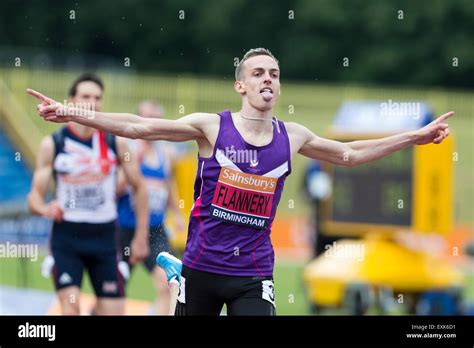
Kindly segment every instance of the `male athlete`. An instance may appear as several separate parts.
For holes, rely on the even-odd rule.
[[[344,143],[321,138],[299,123],[278,121],[273,115],[273,109],[280,92],[280,71],[277,59],[267,49],[259,48],[248,51],[236,68],[234,90],[241,95],[242,105],[240,112],[225,111],[218,114],[194,113],[175,120],[146,119],[130,114],[87,112],[85,116],[80,110],[62,105],[36,91],[27,91],[41,101],[37,108],[41,117],[52,122],[72,121],[130,138],[177,141],[196,140],[199,149],[198,166],[195,184],[195,202],[191,212],[176,315],[218,315],[223,305],[227,304],[228,315],[275,315],[273,278],[274,254],[270,238],[271,227],[281,195],[285,179],[291,173],[291,160],[298,153],[310,158],[345,166],[353,166],[374,161],[409,146],[441,142],[449,133],[448,125],[443,122],[455,113],[449,112],[421,129],[380,139]],[[235,157],[236,153],[250,155]]]
[[[167,143],[162,141],[156,142],[144,140],[130,140],[129,144],[132,154],[140,165],[141,173],[144,179],[148,194],[150,255],[144,260],[144,265],[150,274],[157,292],[156,310],[158,315],[168,314],[170,305],[170,293],[165,272],[156,265],[156,258],[161,251],[169,252],[171,249],[168,238],[167,229],[164,224],[168,207],[173,211],[176,230],[181,231],[184,225],[184,220],[176,199],[176,189],[170,174],[174,155]],[[120,227],[120,236],[124,261],[130,261],[126,251],[130,249],[130,243],[133,239],[136,229],[136,210],[135,197],[131,189],[126,182],[124,171],[120,169],[118,177],[118,220]],[[138,113],[141,117],[162,118],[162,110],[159,105],[151,101],[144,101],[139,104]],[[134,265],[130,265],[131,270]]]
[[[129,150],[126,140],[77,123],[69,123],[52,134],[44,138],[40,145],[31,190],[28,199],[30,209],[35,213],[54,220],[50,242],[51,251],[54,262],[53,277],[62,312],[66,315],[80,315],[80,303],[79,299],[84,267],[88,271],[97,299],[95,311],[99,315],[124,314],[124,288],[122,275],[118,268],[121,255],[116,227],[116,175],[118,165],[122,168],[128,181],[135,191],[137,211],[137,230],[131,246],[131,255],[133,264],[148,255],[148,223],[146,187],[141,179],[138,165],[133,158],[126,160]],[[96,75],[85,74],[75,80],[69,91],[68,103],[84,109],[100,111],[103,93],[103,83]],[[49,203],[44,200],[52,176],[55,180],[55,200]]]

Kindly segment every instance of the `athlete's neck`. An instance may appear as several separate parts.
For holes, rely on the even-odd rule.
[[[272,120],[273,113],[273,109],[265,110],[259,110],[251,106],[247,103],[243,103],[241,110],[240,109],[239,114],[243,116],[243,118],[250,119],[257,122],[259,121]]]
[[[245,107],[248,105],[243,105],[241,110],[234,115],[236,116],[234,119],[235,123],[241,127],[246,133],[255,134],[260,134],[268,132],[272,132],[273,127],[271,122],[273,118],[272,109],[263,111],[261,111],[251,107]]]
[[[95,131],[95,129],[90,127],[79,124],[73,122],[69,122],[68,125],[69,129],[71,129],[73,133],[79,137],[84,139],[88,139],[92,137],[92,136]]]

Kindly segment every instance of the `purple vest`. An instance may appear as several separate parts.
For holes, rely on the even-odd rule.
[[[194,204],[191,211],[187,242],[183,258],[183,264],[192,269],[219,274],[241,276],[269,276],[273,275],[274,253],[270,238],[271,228],[286,178],[291,171],[289,138],[283,122],[273,119],[273,140],[266,146],[254,146],[246,142],[234,126],[230,111],[220,113],[220,128],[212,156],[208,158],[198,157],[198,168],[194,188]]]

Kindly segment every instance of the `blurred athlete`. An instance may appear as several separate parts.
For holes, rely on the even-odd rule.
[[[122,160],[129,150],[126,140],[77,123],[69,123],[64,127],[60,128],[51,136],[45,136],[40,145],[31,191],[28,197],[29,206],[32,212],[54,220],[50,242],[51,254],[54,259],[53,278],[63,314],[70,315],[80,315],[79,298],[84,268],[88,271],[97,299],[95,310],[97,314],[124,314],[124,281],[117,265],[121,258],[116,224],[117,215],[116,206],[116,183],[117,167],[121,167],[128,181],[135,191],[136,203],[138,212],[136,234],[131,247],[132,263],[142,260],[148,255],[148,221],[146,188],[141,178],[138,165],[134,160],[126,161]],[[96,75],[86,74],[79,77],[72,85],[69,92],[68,104],[90,110],[100,111],[104,90],[102,81]],[[49,203],[44,200],[51,178],[55,180],[55,200]]]
[[[195,184],[195,201],[190,218],[176,314],[197,315],[218,315],[224,303],[230,315],[275,315],[273,274],[274,253],[270,238],[271,229],[286,177],[291,173],[291,160],[298,153],[311,158],[329,162],[335,165],[353,166],[374,161],[409,146],[441,142],[449,133],[448,125],[443,122],[455,113],[448,112],[426,126],[417,130],[379,139],[344,143],[321,138],[299,123],[278,121],[272,111],[280,92],[280,68],[277,60],[267,49],[259,48],[247,52],[236,68],[234,90],[241,95],[242,105],[240,112],[225,111],[218,114],[194,113],[175,120],[141,118],[131,114],[88,112],[63,105],[33,90],[27,92],[41,100],[36,109],[44,119],[53,122],[76,122],[130,138],[178,141],[196,140],[199,149],[198,166]]]
[[[170,177],[173,153],[171,148],[164,142],[157,142],[142,140],[130,140],[129,144],[132,154],[140,165],[141,172],[147,187],[149,216],[149,232],[150,254],[144,261],[144,265],[152,277],[157,294],[157,314],[162,315],[168,314],[170,293],[165,272],[156,265],[156,256],[163,251],[167,252],[171,251],[166,228],[164,224],[168,208],[172,209],[176,230],[181,231],[184,225],[183,217],[176,200],[174,182]],[[123,170],[119,170],[118,179],[118,194],[119,198],[118,209],[122,251],[124,260],[129,261],[130,243],[133,239],[136,230],[135,203],[135,198],[131,189],[127,185]],[[161,118],[162,110],[160,106],[150,101],[143,101],[138,108],[138,114],[143,117],[152,118]],[[131,270],[133,265],[129,265]]]
[[[313,247],[313,257],[316,257],[323,253],[327,244],[331,244],[337,238],[331,238],[322,233],[322,218],[321,210],[322,202],[330,198],[332,194],[331,189],[331,177],[323,170],[319,161],[315,160],[310,160],[305,168],[302,186],[303,192],[305,197],[309,202],[311,206],[311,212],[313,231],[313,239],[312,243]]]

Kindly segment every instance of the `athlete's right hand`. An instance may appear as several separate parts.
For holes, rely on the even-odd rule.
[[[44,120],[52,122],[60,123],[69,121],[68,117],[66,117],[68,114],[65,106],[62,104],[44,95],[37,91],[31,89],[27,89],[26,92],[31,95],[38,99],[41,103],[36,106],[36,110],[37,109],[40,116],[44,118]]]
[[[64,211],[57,201],[52,201],[46,205],[44,213],[42,215],[47,218],[50,219],[54,220],[56,222],[61,222],[63,219]]]

